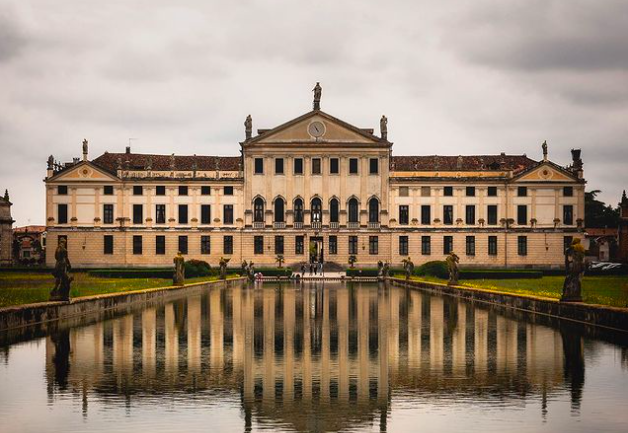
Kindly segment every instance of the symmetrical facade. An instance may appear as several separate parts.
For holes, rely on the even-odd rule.
[[[240,157],[154,155],[127,153],[106,153],[90,161],[84,141],[83,159],[62,165],[49,158],[46,181],[48,245],[53,252],[59,236],[67,236],[71,261],[76,266],[168,266],[179,249],[190,258],[205,260],[215,266],[223,255],[237,264],[244,260],[271,266],[280,254],[288,265],[317,259],[346,266],[350,256],[355,256],[357,265],[375,265],[379,260],[398,264],[409,256],[416,264],[444,258],[451,250],[460,256],[462,266],[493,267],[558,267],[564,264],[564,245],[575,237],[582,237],[585,184],[580,150],[573,150],[573,164],[564,168],[548,160],[546,144],[540,162],[521,155],[447,156],[397,156],[392,153],[393,144],[387,140],[387,118],[382,117],[380,137],[371,129],[360,129],[322,111],[316,102],[312,111],[272,129],[261,129],[253,136],[250,116],[246,122],[246,140],[240,143]],[[48,265],[55,260],[48,254]]]

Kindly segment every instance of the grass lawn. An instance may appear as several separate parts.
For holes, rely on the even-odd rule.
[[[49,297],[49,292],[54,286],[54,278],[51,274],[45,273],[13,272],[0,273],[0,307],[47,301]],[[172,279],[154,278],[107,278],[93,277],[81,272],[71,274],[75,277],[71,287],[71,298],[77,297],[161,287],[172,286]],[[196,282],[217,280],[217,276],[211,277],[186,278],[186,284]]]
[[[517,294],[532,295],[558,299],[561,295],[564,280],[564,276],[546,276],[540,279],[502,279],[480,280],[460,280],[461,285],[475,288],[486,289]],[[628,307],[628,276],[584,276],[582,289],[583,301],[586,303],[606,305],[618,307]],[[446,283],[446,280],[430,277],[411,277],[415,280],[430,281]]]

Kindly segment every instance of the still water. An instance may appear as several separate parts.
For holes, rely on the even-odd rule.
[[[537,318],[453,298],[373,284],[327,284],[323,286],[266,285],[254,287],[208,288],[174,299],[80,326],[60,326],[54,333],[18,343],[4,343],[0,357],[0,432],[146,432],[339,431],[564,432],[628,432],[628,352],[622,339],[599,337],[566,323],[540,323]]]

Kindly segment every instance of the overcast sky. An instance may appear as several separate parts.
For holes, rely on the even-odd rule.
[[[615,205],[628,184],[628,0],[478,0],[457,2],[437,0],[380,1],[296,0],[181,1],[143,0],[0,0],[0,189],[9,188],[17,225],[44,223],[46,159],[50,153],[63,162],[80,155],[82,138],[89,139],[91,159],[106,151],[123,152],[131,137],[133,152],[157,153],[238,155],[245,115],[252,114],[255,129],[273,127],[310,110],[315,81],[323,84],[322,110],[358,126],[378,129],[380,115],[387,114],[395,154],[490,154],[502,151],[540,159],[543,139],[548,141],[550,158],[563,166],[571,162],[570,148],[581,148],[589,189],[602,189],[602,199]]]

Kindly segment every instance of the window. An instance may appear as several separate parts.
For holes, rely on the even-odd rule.
[[[358,207],[358,203],[357,199],[353,198],[349,200],[348,207],[349,213],[348,211],[349,222],[355,223],[359,222]]]
[[[133,195],[138,196],[144,195],[143,194],[143,187],[141,186],[133,186]]]
[[[275,174],[284,174],[284,159],[282,158],[275,158]]]
[[[284,236],[275,236],[274,240],[275,254],[284,254]]]
[[[573,206],[571,205],[564,205],[563,208],[563,224],[568,225],[573,225]]]
[[[59,204],[57,208],[58,214],[58,223],[61,224],[67,224],[68,222],[68,205],[66,204]]]
[[[166,187],[164,186],[156,186],[156,195],[159,196],[165,196],[166,194]]]
[[[475,223],[475,205],[467,205],[465,209],[465,221],[467,225],[474,225]]]
[[[321,159],[319,158],[312,158],[311,165],[312,170],[311,171],[313,175],[320,175],[321,173]]]
[[[496,205],[488,205],[487,208],[487,224],[490,225],[497,225],[498,221],[498,206]]]
[[[294,174],[301,175],[303,174],[303,158],[294,158]]]
[[[187,196],[188,194],[188,187],[186,186],[179,186],[178,189],[178,194],[181,196]]]
[[[400,236],[399,239],[399,255],[403,256],[407,256],[409,251],[409,243],[408,236]]]
[[[254,173],[257,174],[263,174],[264,170],[264,162],[263,158],[255,158],[254,161]]]
[[[376,158],[370,158],[369,161],[369,174],[373,175],[379,173],[379,160]]]
[[[453,236],[444,236],[444,241],[443,245],[444,249],[444,254],[450,254],[453,250]]]
[[[369,201],[369,222],[374,223],[380,222],[379,221],[379,203],[377,199],[373,198]]]
[[[285,221],[284,216],[284,208],[285,208],[283,199],[279,198],[278,197],[275,201],[274,206],[274,221],[277,222],[283,222]]]
[[[259,235],[255,236],[254,237],[254,254],[263,254],[264,252],[264,245],[263,236]]]
[[[143,222],[143,205],[141,204],[134,204],[133,207],[133,224],[142,224]]]
[[[201,224],[211,224],[211,206],[209,205],[201,205]]]
[[[568,249],[571,247],[573,240],[573,236],[566,236],[564,237],[564,241],[563,250],[566,255],[567,249]]]
[[[232,224],[234,223],[233,210],[233,205],[224,205],[223,208],[223,223],[226,224]]]
[[[409,224],[409,206],[407,205],[400,205],[399,208],[399,224],[401,225],[405,225]]]
[[[488,239],[488,255],[497,255],[497,236],[489,236]]]
[[[143,247],[142,242],[142,236],[138,235],[134,235],[132,241],[132,250],[134,255],[141,255]]]
[[[264,202],[262,198],[261,197],[257,197],[254,201],[254,222],[263,222],[265,221],[264,214]]]
[[[337,236],[333,235],[332,235],[330,236],[329,237],[329,254],[334,255],[338,254],[337,253],[338,247]]]
[[[109,255],[113,254],[114,246],[114,240],[113,235],[104,235],[104,248],[103,253]]]
[[[422,236],[421,241],[421,254],[424,255],[430,255],[431,253],[431,237],[429,236]]]
[[[349,161],[349,174],[358,174],[358,158],[350,158]]]
[[[166,205],[164,204],[157,204],[156,207],[156,223],[159,224],[165,224],[166,222]]]
[[[349,253],[350,255],[354,255],[358,254],[358,237],[356,236],[349,236],[349,243],[348,245],[349,249]]]
[[[469,256],[475,256],[475,236],[466,236],[466,255]]]
[[[399,196],[402,197],[408,197],[409,195],[409,187],[405,186],[401,186],[403,187],[399,187]]]
[[[421,196],[423,197],[427,197],[431,196],[431,187],[427,186],[422,186],[420,192],[421,190]]]
[[[200,247],[201,251],[201,254],[210,254],[211,252],[211,240],[210,236],[201,236],[201,243]]]
[[[569,186],[565,186],[567,187],[563,187],[563,196],[568,197],[572,197],[573,195],[573,187]]]
[[[188,224],[188,205],[178,205],[178,220],[179,224]]]
[[[225,235],[223,239],[223,252],[225,255],[229,255],[233,254],[233,236],[229,235]]]
[[[318,198],[313,198],[311,204],[311,222],[322,222],[322,203],[320,199]]]
[[[378,236],[369,236],[369,254],[372,255],[377,255],[378,253]]]
[[[178,236],[178,250],[183,254],[188,254],[188,236]]]
[[[476,192],[476,191],[475,187],[471,186],[467,186],[465,192],[467,197],[474,197]]]
[[[106,224],[112,224],[114,221],[114,205],[112,204],[104,204],[103,207],[103,223]]]
[[[451,205],[444,205],[443,208],[443,223],[447,225],[452,225],[453,223],[453,206]]]
[[[234,190],[233,186],[224,186],[223,189],[223,195],[228,196],[233,196],[234,194]]]
[[[421,224],[426,225],[430,225],[431,223],[431,206],[429,205],[422,205],[421,208]]]
[[[337,158],[330,158],[330,174],[339,174],[339,159]]]
[[[296,236],[295,241],[295,254],[298,255],[303,255],[304,253],[304,236]]]
[[[299,198],[294,201],[294,222],[297,223],[303,223],[303,201]]]
[[[453,187],[451,186],[445,186],[444,189],[444,196],[453,196]]]
[[[114,187],[112,186],[104,186],[104,195],[113,195],[114,193]]]
[[[330,201],[330,222],[338,223],[339,221],[339,201],[335,198]]]
[[[166,251],[166,249],[165,236],[161,235],[157,235],[156,238],[156,249],[155,251],[156,255],[165,255]]]
[[[57,194],[60,195],[67,195],[68,193],[68,187],[64,185],[59,185],[57,188]]]
[[[522,197],[526,197],[527,195],[527,187],[521,186],[517,188],[517,196]]]
[[[201,195],[211,195],[211,187],[209,186],[201,186]]]
[[[527,236],[518,236],[518,255],[522,256],[526,256],[527,254]]]
[[[518,205],[517,208],[517,224],[522,225],[526,225],[527,223],[527,206],[525,205]]]
[[[487,190],[487,194],[489,197],[493,197],[497,196],[497,187],[493,186],[489,186]]]

